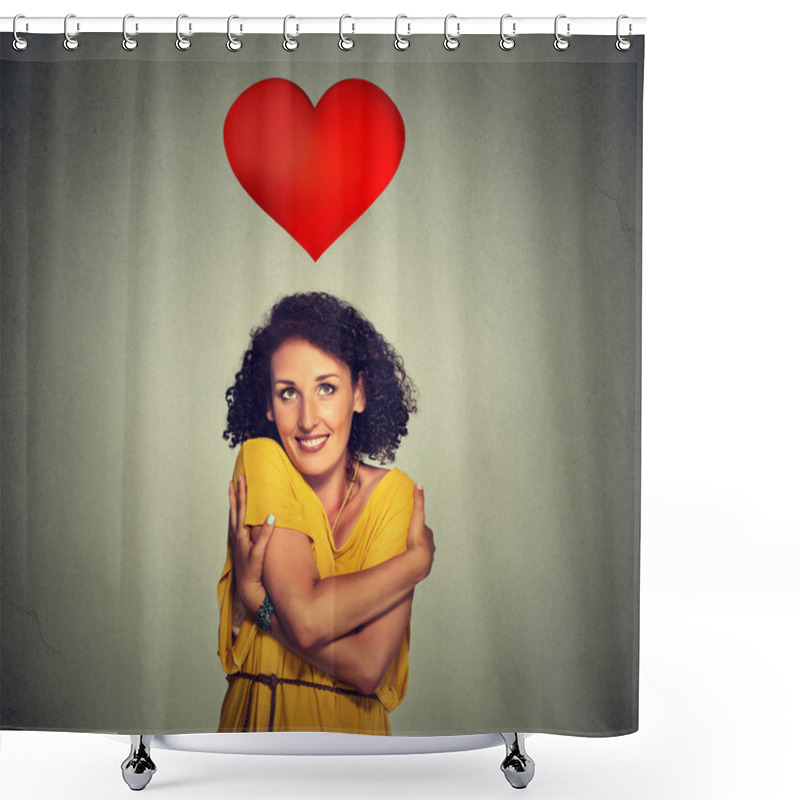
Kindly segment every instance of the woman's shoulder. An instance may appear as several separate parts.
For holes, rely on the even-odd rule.
[[[396,467],[389,470],[381,470],[382,476],[369,499],[363,515],[362,538],[366,560],[361,568],[372,566],[405,551],[409,523],[414,507],[414,481],[404,472]]]
[[[274,439],[265,437],[246,439],[241,446],[242,451],[251,454],[261,455],[262,454],[267,455],[272,454],[285,456],[286,455],[280,443]]]
[[[275,515],[280,526],[297,530],[306,533],[308,528],[306,517],[309,510],[314,508],[311,490],[292,464],[279,442],[266,438],[246,440],[240,448],[234,475],[244,475],[247,488],[247,502],[246,525],[260,525],[270,513]]]
[[[395,466],[389,473],[387,477],[391,476],[393,482],[399,491],[413,496],[415,484],[414,480],[406,473]]]
[[[371,478],[375,483],[373,494],[377,494],[385,502],[413,502],[414,489],[415,483],[408,474],[396,467],[388,469],[370,466]]]
[[[242,443],[238,460],[246,475],[261,474],[265,473],[292,474],[296,471],[280,443],[270,438],[253,438]]]

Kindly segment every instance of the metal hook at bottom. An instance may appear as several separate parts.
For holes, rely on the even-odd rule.
[[[510,785],[514,788],[519,789],[525,788],[533,778],[535,773],[535,764],[525,750],[524,741],[524,734],[516,733],[501,733],[506,747],[506,756],[501,765],[501,769]]]
[[[124,780],[133,791],[140,791],[147,786],[157,770],[156,766],[151,757],[151,745],[154,735],[130,735],[131,747],[129,755],[121,765],[122,775]]]

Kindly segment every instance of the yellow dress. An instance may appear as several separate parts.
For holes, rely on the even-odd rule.
[[[221,710],[219,731],[323,731],[391,735],[388,715],[403,699],[408,681],[409,624],[397,653],[373,696],[362,695],[346,683],[306,663],[256,626],[253,616],[246,612],[235,637],[233,564],[230,547],[217,591],[220,609],[219,656],[230,683]],[[238,454],[234,475],[245,474],[248,500],[246,519],[248,525],[261,525],[269,513],[275,514],[278,526],[300,531],[310,538],[320,578],[363,570],[405,551],[413,503],[414,484],[410,477],[395,467],[378,482],[347,541],[340,549],[335,548],[328,518],[319,500],[276,441],[264,438],[245,441]]]

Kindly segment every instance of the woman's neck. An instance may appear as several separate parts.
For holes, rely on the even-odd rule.
[[[344,459],[328,472],[322,475],[310,476],[304,476],[306,481],[317,496],[331,521],[335,518],[341,509],[349,488],[351,489],[348,501],[352,499],[357,490],[357,485],[350,486],[353,476],[352,471],[348,469],[348,465],[351,461],[350,456],[346,455]]]

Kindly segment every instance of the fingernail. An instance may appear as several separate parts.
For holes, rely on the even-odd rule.
[[[268,516],[266,521],[268,525],[273,525],[275,522],[275,517],[271,512]]]
[[[417,483],[416,486],[419,490],[424,491],[424,488],[422,484],[421,483]]]

